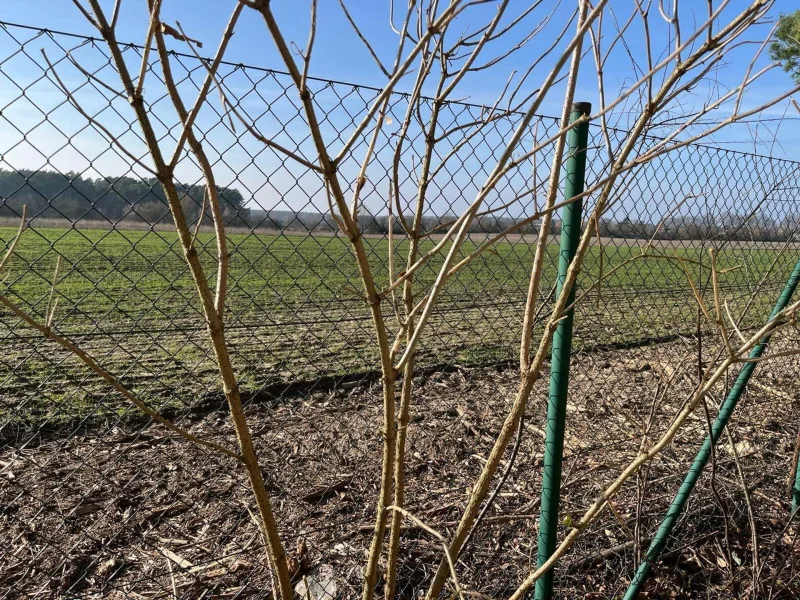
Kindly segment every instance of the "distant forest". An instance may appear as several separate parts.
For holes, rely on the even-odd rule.
[[[20,213],[23,205],[27,205],[29,218],[65,219],[73,222],[88,221],[111,223],[134,221],[147,224],[171,224],[172,220],[162,188],[155,178],[141,179],[124,176],[92,179],[77,173],[60,173],[48,170],[0,170],[0,218],[14,218]],[[762,211],[753,216],[726,211],[697,216],[675,215],[664,222],[656,235],[656,223],[627,219],[619,220],[604,218],[599,224],[601,236],[634,239],[650,239],[685,240],[720,238],[738,240],[783,241],[798,233],[800,214],[788,214],[779,219],[767,218]],[[228,226],[284,231],[333,232],[337,227],[330,215],[307,211],[273,210],[268,211],[246,207],[246,201],[240,190],[223,186],[218,190],[223,212]],[[200,215],[205,185],[182,186],[178,187],[182,205],[189,221],[194,222]],[[472,233],[497,233],[515,225],[516,220],[509,217],[482,216],[472,226]],[[359,216],[362,232],[369,234],[384,234],[388,232],[389,218],[364,211]],[[422,230],[429,232],[439,229],[456,219],[455,215],[429,216],[422,218]],[[520,227],[518,233],[538,233],[540,223],[532,222]],[[393,223],[394,234],[403,235],[402,225],[395,219]],[[551,233],[560,232],[560,221],[552,220]],[[205,219],[210,223],[208,210]],[[410,223],[414,217],[406,216]]]
[[[70,221],[97,220],[115,222],[125,219],[134,219],[149,223],[172,222],[163,188],[155,178],[139,179],[125,176],[92,179],[70,172],[64,174],[48,170],[26,170],[14,171],[0,169],[0,216],[5,217],[20,213],[22,205],[27,205],[28,215],[34,217],[66,219]],[[205,185],[179,186],[183,208],[190,220],[196,220],[201,210]],[[246,217],[248,209],[244,207],[244,198],[238,190],[230,188],[220,188],[219,194],[222,204],[223,213],[227,219],[234,219],[238,213]]]

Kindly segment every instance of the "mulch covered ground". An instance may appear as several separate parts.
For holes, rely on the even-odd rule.
[[[0,598],[262,598],[271,596],[272,583],[244,474],[231,462],[168,435],[162,427],[122,420],[93,430],[68,428],[39,436],[24,435],[0,452]],[[713,461],[713,476],[704,475],[642,597],[649,598],[800,597],[798,519],[790,520],[787,484],[800,418],[800,360],[783,358],[762,365]],[[255,402],[246,408],[283,538],[298,568],[297,586],[310,585],[313,598],[322,588],[339,598],[359,597],[365,553],[371,536],[380,461],[380,389],[372,383],[272,402]],[[637,453],[644,437],[649,445],[668,425],[697,382],[697,358],[694,344],[678,342],[641,348],[584,353],[574,359],[563,478],[562,535]],[[414,515],[446,536],[451,535],[516,389],[515,371],[483,368],[432,374],[418,380],[409,431],[407,506]],[[637,561],[679,485],[708,426],[704,409],[697,411],[667,450],[625,486],[612,505],[566,556],[554,574],[558,597],[568,598],[615,598],[624,592]],[[537,383],[525,420],[523,433],[508,479],[459,565],[459,580],[464,589],[500,598],[510,594],[535,564],[547,380]],[[413,599],[422,593],[442,555],[439,541],[407,521],[401,545],[400,596]],[[234,438],[224,407],[204,414],[184,415],[179,423],[199,436],[232,445]],[[730,380],[721,382],[707,402],[712,418]]]

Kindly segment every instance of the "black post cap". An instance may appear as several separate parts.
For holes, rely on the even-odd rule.
[[[579,112],[583,115],[587,116],[591,114],[591,106],[592,106],[590,102],[574,102],[572,105],[572,112]]]

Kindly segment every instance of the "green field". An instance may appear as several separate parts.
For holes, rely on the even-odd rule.
[[[54,327],[78,342],[110,370],[155,405],[183,406],[218,392],[196,294],[174,232],[64,229],[28,229],[20,242],[3,284],[10,296],[31,313],[41,317],[47,305],[56,259],[62,255]],[[227,328],[243,390],[248,393],[267,387],[275,392],[283,385],[374,371],[378,362],[371,345],[373,332],[366,308],[357,295],[360,279],[347,241],[339,237],[251,234],[230,234],[230,280],[227,307]],[[455,363],[469,365],[512,359],[516,356],[519,324],[533,252],[530,242],[501,243],[491,252],[484,254],[450,281],[425,336],[419,363],[424,367]],[[73,359],[4,310],[0,312],[0,337],[6,350],[0,365],[0,426],[11,420],[70,420],[124,409],[117,398]],[[647,259],[631,263],[603,280],[601,291],[588,297],[576,315],[576,347],[631,342],[695,329],[697,308],[685,276],[675,261]],[[795,257],[766,246],[757,249],[731,246],[720,251],[720,269],[734,268],[720,275],[724,293],[735,313],[776,258],[765,292],[758,296],[746,324],[762,322]],[[641,250],[637,243],[594,245],[587,256],[580,282],[583,288]],[[373,268],[380,283],[387,281],[388,242],[384,239],[366,239]],[[212,234],[200,233],[201,256],[210,279],[215,276],[215,246]],[[551,244],[542,289],[545,294],[553,285],[558,248]],[[662,248],[658,251],[696,260],[705,253],[698,247]],[[441,256],[420,271],[417,281],[423,289],[433,281]],[[403,269],[406,242],[396,243],[396,271]],[[708,257],[704,267],[690,266],[697,281],[709,278]],[[0,244],[8,243],[16,231],[0,227]],[[390,302],[385,303],[387,322],[393,323]],[[476,243],[468,242],[462,253],[472,252]]]

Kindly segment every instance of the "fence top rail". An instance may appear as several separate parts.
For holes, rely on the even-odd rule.
[[[0,20],[0,27],[5,29],[12,28],[37,32],[37,35],[59,36],[73,38],[89,43],[104,43],[104,39],[82,34]],[[690,147],[701,148],[721,153],[769,160],[774,162],[800,166],[800,161],[786,158],[779,158],[754,152],[719,147],[711,144],[693,143]],[[246,63],[221,60],[220,64],[236,68],[283,76],[290,76],[288,72],[281,70]],[[327,85],[341,85],[374,92],[381,92],[381,88],[370,85],[339,80],[322,78],[309,75],[306,79]],[[489,105],[457,100],[448,100],[445,104],[476,109],[489,109]],[[195,55],[174,50],[169,50],[170,55],[188,59],[197,60]],[[139,50],[143,50],[145,46],[132,42],[119,42],[122,47]],[[608,126],[608,130],[619,133],[627,133],[624,128]],[[647,134],[642,137],[658,141],[665,138],[651,134]],[[557,118],[549,115],[536,114],[535,118],[557,120]],[[395,91],[396,96],[409,96],[409,92]],[[427,101],[434,101],[432,97],[424,95],[420,97]],[[202,57],[203,61],[212,62],[211,57]],[[522,112],[516,111],[509,114],[522,115]]]

